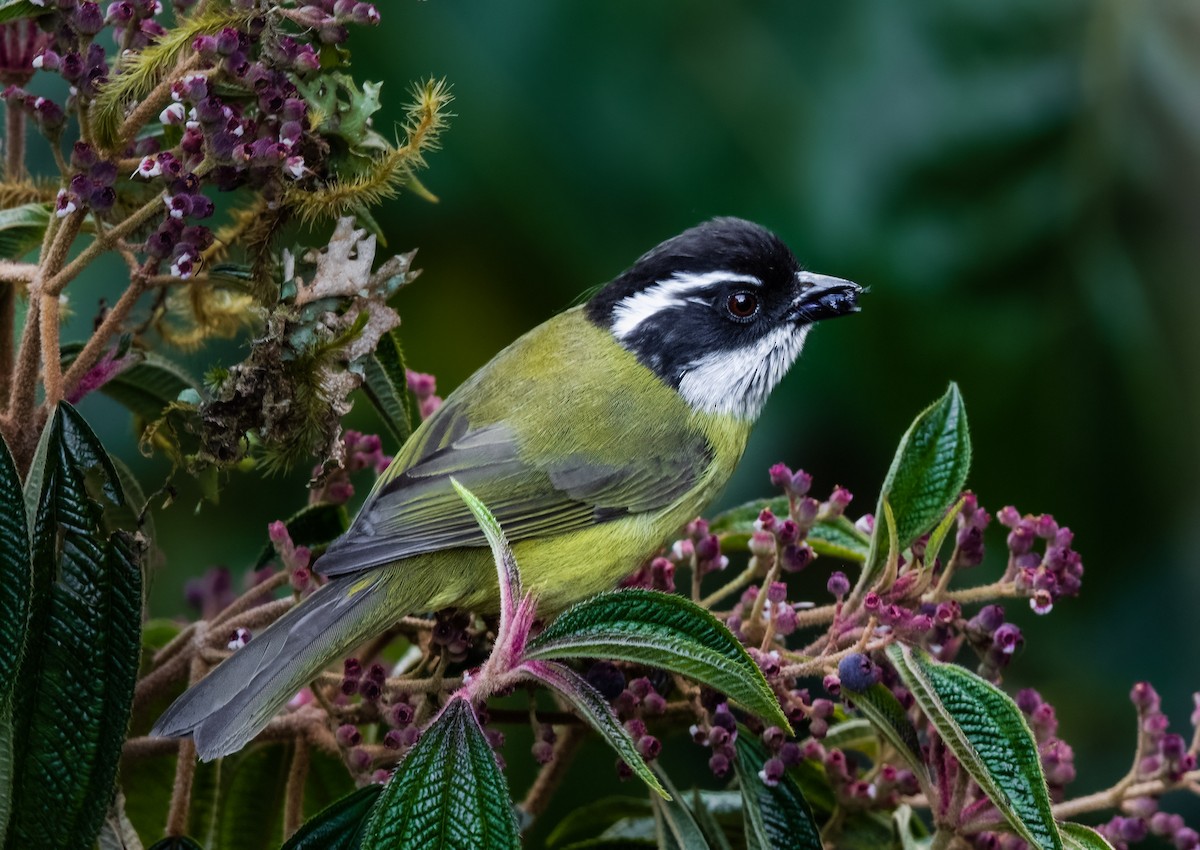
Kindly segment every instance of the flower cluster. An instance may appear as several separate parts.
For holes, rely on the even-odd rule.
[[[996,515],[999,521],[1011,530],[1008,536],[1010,560],[1006,576],[1014,581],[1018,590],[1029,597],[1031,609],[1040,614],[1048,613],[1059,598],[1076,596],[1080,590],[1083,568],[1081,557],[1072,547],[1074,535],[1069,528],[1059,525],[1050,514],[1021,516],[1015,508],[1007,506]],[[1042,545],[1040,553],[1037,546],[1040,540]]]
[[[436,380],[433,375],[414,371],[410,369],[406,374],[408,388],[418,403],[418,412],[421,420],[427,419],[441,406],[442,400],[436,393]]]
[[[1032,689],[1024,689],[1017,694],[1016,703],[1027,719],[1034,734],[1047,783],[1053,800],[1060,801],[1065,798],[1065,786],[1075,779],[1074,752],[1069,744],[1057,737],[1058,723],[1054,707],[1048,702],[1044,701],[1039,693]]]
[[[308,547],[294,545],[287,526],[283,521],[274,521],[269,526],[268,535],[271,543],[280,559],[283,567],[289,574],[291,587],[297,593],[301,594],[313,589],[313,578],[311,570],[312,554]]]
[[[342,434],[343,460],[342,465],[326,475],[320,486],[310,490],[309,505],[323,503],[344,504],[352,498],[355,491],[349,475],[366,470],[372,470],[376,476],[382,475],[391,462],[391,458],[382,451],[382,441],[378,435],[366,434],[353,430],[347,430]],[[313,468],[313,479],[320,480],[324,465]]]

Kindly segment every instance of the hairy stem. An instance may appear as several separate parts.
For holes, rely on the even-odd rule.
[[[698,604],[702,607],[711,609],[714,605],[749,585],[758,576],[758,564],[752,563],[732,580],[719,588],[708,596],[700,600]]]
[[[10,389],[14,362],[15,305],[16,299],[15,284],[11,282],[0,283],[0,398],[7,398]]]
[[[1051,810],[1057,821],[1073,820],[1084,814],[1118,807],[1123,801],[1144,797],[1158,797],[1170,790],[1187,787],[1200,781],[1200,769],[1184,775],[1179,782],[1171,782],[1165,779],[1156,779],[1123,785],[1119,784],[1095,793],[1053,805]],[[1005,823],[997,818],[971,824],[961,831],[968,834],[1004,829]]]
[[[40,299],[41,355],[45,398],[44,405],[47,410],[52,410],[62,398],[62,381],[60,339],[60,321],[59,314],[60,302],[58,296],[44,293]]]
[[[135,277],[115,305],[108,310],[103,320],[93,333],[61,380],[62,395],[70,395],[80,381],[100,360],[109,342],[120,333],[122,326],[145,289],[144,280],[140,277]],[[47,404],[49,407],[50,389],[47,381]]]
[[[32,263],[25,263],[7,260],[0,260],[0,282],[9,283],[22,283],[27,284],[35,278],[38,266]]]
[[[204,60],[199,54],[193,53],[189,59],[178,65],[174,71],[166,76],[138,105],[121,126],[114,149],[118,151],[124,150],[134,139],[139,131],[161,111],[171,101],[171,89],[174,83],[191,71],[199,67]]]
[[[22,180],[26,176],[24,164],[25,152],[25,134],[26,116],[24,112],[11,104],[6,107],[5,138],[7,145],[5,155],[5,176],[8,181],[15,182]]]
[[[288,838],[300,828],[304,819],[303,807],[305,784],[307,779],[310,762],[309,746],[304,738],[298,737],[295,743],[295,748],[290,765],[285,791],[284,822],[284,838]]]

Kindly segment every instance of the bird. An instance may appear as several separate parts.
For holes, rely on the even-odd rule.
[[[778,235],[759,225],[733,216],[710,219],[664,241],[586,300],[524,333],[460,385],[411,435],[373,487],[348,529],[313,564],[326,582],[183,693],[155,723],[153,736],[192,737],[199,759],[210,760],[242,749],[319,671],[408,615],[454,607],[486,613],[499,610],[499,586],[487,541],[451,479],[477,496],[495,516],[512,547],[526,590],[535,594],[542,617],[617,585],[713,500],[731,477],[766,400],[799,356],[813,323],[858,311],[859,284],[805,270]]]

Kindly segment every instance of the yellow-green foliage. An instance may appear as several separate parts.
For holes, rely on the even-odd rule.
[[[408,108],[404,144],[390,148],[371,162],[360,174],[348,179],[336,179],[315,190],[290,188],[283,202],[308,223],[318,220],[336,218],[347,214],[360,207],[370,207],[395,196],[403,184],[411,179],[414,171],[425,166],[424,154],[437,148],[449,115],[446,108],[453,98],[445,81],[430,80],[414,87],[415,102]]]
[[[102,146],[111,148],[118,142],[127,105],[142,101],[177,68],[181,58],[198,35],[215,34],[227,27],[241,28],[246,26],[255,13],[251,10],[218,9],[205,11],[193,18],[182,21],[154,44],[132,55],[120,74],[112,78],[101,90],[91,108],[93,139]]]

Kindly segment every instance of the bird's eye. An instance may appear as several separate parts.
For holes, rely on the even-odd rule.
[[[730,295],[726,303],[726,309],[735,319],[747,319],[756,314],[759,308],[759,300],[753,293],[741,291]]]

